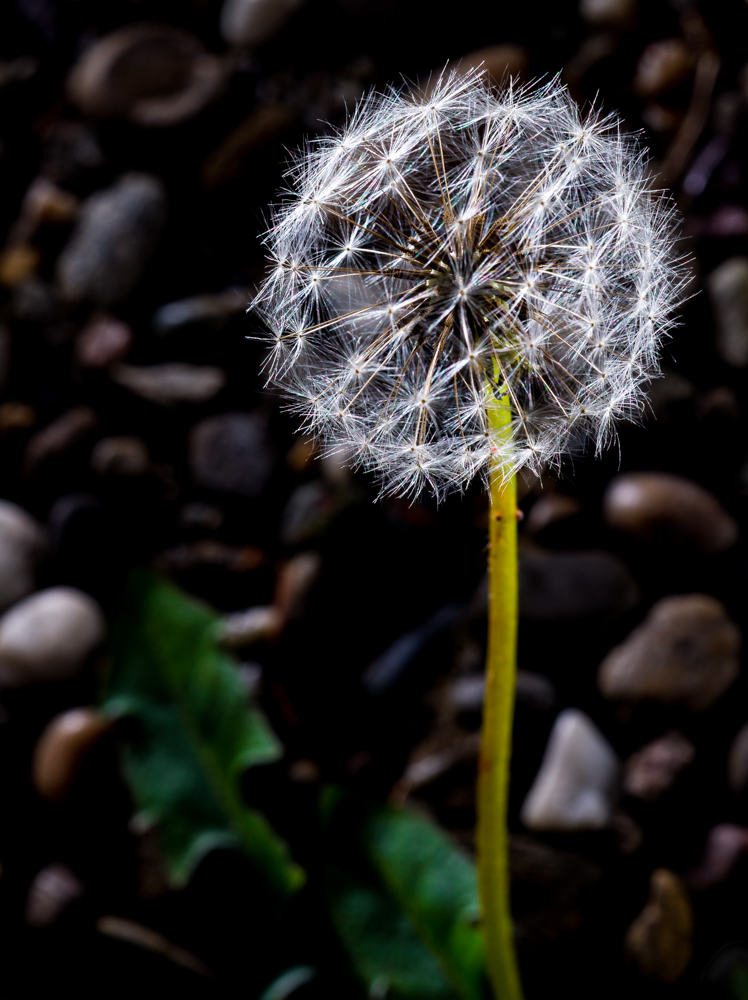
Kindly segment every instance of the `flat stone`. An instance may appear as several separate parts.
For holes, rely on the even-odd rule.
[[[651,874],[649,898],[644,908],[627,930],[624,946],[629,959],[644,978],[664,984],[674,983],[683,975],[691,961],[693,946],[693,912],[687,892],[681,879],[668,869],[658,868]]]
[[[716,323],[716,347],[721,358],[732,367],[742,368],[748,366],[748,256],[737,256],[727,259],[716,268],[706,277],[706,287],[710,297]]]
[[[619,762],[614,750],[589,717],[578,709],[565,709],[558,716],[551,732],[541,766],[521,810],[521,820],[529,829],[561,831],[598,830],[610,826],[617,797]]]
[[[661,541],[678,546],[689,546],[705,554],[712,554],[728,550],[736,543],[739,532],[737,522],[725,509],[715,496],[698,484],[681,476],[663,472],[634,472],[617,475],[608,486],[603,501],[603,512],[606,523],[611,527],[647,541]]]
[[[230,412],[207,418],[193,427],[189,435],[189,460],[193,478],[200,485],[215,491],[238,494],[253,500],[264,491],[273,469],[273,460],[264,420],[259,415],[243,412]]]
[[[39,929],[51,927],[74,900],[82,896],[85,890],[84,885],[67,865],[55,863],[46,866],[39,871],[32,881],[27,894],[24,916],[26,923],[31,927]]]
[[[694,594],[664,598],[655,604],[642,624],[633,630],[625,640],[605,657],[598,670],[598,687],[606,699],[633,702],[652,700],[667,704],[681,704],[693,711],[701,711],[709,707],[721,697],[739,675],[740,629],[728,616],[722,603],[710,596]]]
[[[632,24],[635,18],[638,4],[638,0],[580,0],[579,7],[579,13],[582,19],[596,27],[608,27],[612,28],[627,27]]]
[[[220,18],[220,29],[223,37],[228,44],[237,46],[260,45],[268,41],[281,30],[297,8],[301,6],[304,0],[224,0]]]
[[[44,548],[44,535],[40,526],[23,508],[9,501],[0,500],[0,612],[4,610],[33,591],[35,567]]]
[[[748,787],[748,722],[741,727],[732,743],[728,754],[727,769],[728,782],[732,790],[736,793],[740,793]]]
[[[45,427],[38,431],[30,438],[25,451],[22,466],[25,475],[30,475],[47,461],[63,455],[95,430],[99,422],[97,414],[91,407],[80,405],[67,410]]]
[[[727,880],[739,860],[748,850],[748,828],[731,823],[721,823],[711,828],[707,836],[702,860],[697,868],[688,873],[688,882],[693,889],[704,891]]]
[[[75,350],[76,358],[83,367],[92,369],[105,368],[123,360],[130,351],[133,340],[132,330],[127,323],[107,314],[97,314],[87,323],[76,339]]]
[[[639,599],[639,592],[635,581],[624,563],[611,553],[593,550],[576,552],[533,552],[520,555],[519,568],[520,617],[529,622],[584,621],[599,624],[613,620],[635,607]]]
[[[165,407],[171,407],[183,403],[205,403],[219,393],[226,383],[226,372],[215,366],[195,365],[184,362],[168,362],[147,366],[136,366],[122,363],[114,365],[108,371],[113,381],[152,403]]]
[[[125,299],[136,286],[160,239],[166,220],[166,193],[163,184],[157,177],[142,173],[127,173],[111,186],[90,196],[81,207],[72,236],[60,255],[57,265],[57,279],[63,297],[74,302],[86,300],[102,306],[108,306]]]
[[[673,730],[654,740],[632,755],[625,763],[623,787],[625,793],[649,802],[654,802],[672,786],[680,772],[693,761],[696,752],[693,744],[680,732]]]
[[[152,316],[152,327],[155,333],[164,335],[181,332],[190,327],[206,327],[215,331],[221,329],[231,317],[246,310],[251,297],[247,290],[233,288],[217,294],[204,294],[170,302],[160,307]]]

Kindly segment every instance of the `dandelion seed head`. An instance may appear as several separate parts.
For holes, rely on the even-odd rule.
[[[272,264],[252,306],[270,328],[269,380],[284,390],[305,431],[318,435],[327,451],[345,452],[355,463],[377,474],[385,491],[415,495],[425,487],[440,495],[463,486],[499,463],[507,476],[523,466],[539,471],[587,438],[598,453],[614,440],[616,420],[636,418],[643,410],[645,384],[658,373],[658,355],[685,286],[685,263],[676,250],[674,209],[649,180],[644,152],[614,117],[582,114],[558,81],[494,92],[485,74],[476,70],[463,75],[443,74],[427,97],[395,88],[363,98],[340,135],[320,139],[302,152],[289,170],[291,193],[276,210],[267,239]],[[488,413],[500,396],[511,403],[511,438],[498,439]]]

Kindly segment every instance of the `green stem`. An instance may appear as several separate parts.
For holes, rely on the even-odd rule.
[[[496,1000],[523,1000],[514,948],[509,886],[507,806],[516,667],[516,648],[518,605],[516,484],[513,476],[507,483],[498,460],[491,472],[489,526],[489,597],[487,667],[478,788],[477,846],[478,874],[487,965]],[[496,401],[489,415],[495,441],[506,441],[511,434],[511,406],[507,396]]]

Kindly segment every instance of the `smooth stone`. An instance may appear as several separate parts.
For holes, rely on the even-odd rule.
[[[278,637],[283,626],[283,618],[281,610],[272,605],[254,607],[225,616],[218,624],[217,629],[218,638],[222,645],[231,649],[238,649],[262,641],[271,640]]]
[[[0,687],[19,687],[33,682],[68,680],[77,674],[89,656],[103,641],[106,630],[105,620],[99,605],[90,596],[75,588],[59,586],[40,591],[20,601],[0,618]]]
[[[304,0],[225,0],[220,15],[220,31],[227,44],[238,46],[251,45],[260,45],[268,41],[282,29],[293,14],[302,4]]]
[[[693,889],[704,891],[727,880],[740,859],[748,850],[748,828],[730,823],[721,823],[711,828],[708,834],[701,862],[697,868],[688,873],[688,882]]]
[[[39,871],[32,881],[27,894],[24,915],[25,923],[33,928],[40,929],[51,927],[59,918],[67,907],[75,900],[84,894],[85,889],[83,884],[67,865],[56,863],[45,866]]]
[[[91,454],[90,464],[92,471],[99,475],[109,475],[129,478],[145,475],[150,467],[150,456],[145,442],[140,438],[132,436],[120,436],[101,439],[94,447]]]
[[[61,320],[62,314],[60,303],[52,288],[42,279],[38,275],[33,274],[13,288],[10,304],[10,313],[12,318],[23,323],[34,324],[40,326],[51,326]]]
[[[588,23],[597,27],[627,27],[633,23],[637,10],[639,0],[580,0],[579,7],[579,13],[582,19]]]
[[[205,403],[219,393],[226,383],[226,374],[219,366],[195,365],[184,362],[166,362],[147,366],[137,366],[121,363],[112,366],[108,372],[113,381],[152,403],[168,408],[183,403]]]
[[[694,61],[692,51],[684,38],[674,37],[652,42],[646,46],[639,59],[632,84],[633,91],[643,97],[655,97],[687,79],[693,71]]]
[[[680,772],[693,761],[695,754],[695,746],[680,732],[673,730],[649,743],[629,757],[624,766],[623,790],[627,794],[648,802],[654,802],[672,786]]]
[[[312,480],[298,486],[291,494],[281,517],[280,537],[283,544],[289,546],[304,544],[323,534],[332,523],[339,509],[335,496],[325,483],[319,480]]]
[[[524,532],[534,537],[549,526],[558,522],[579,515],[582,510],[582,505],[579,499],[552,490],[550,493],[541,495],[531,508],[524,522]]]
[[[152,327],[155,333],[165,335],[181,331],[192,326],[204,326],[216,331],[222,329],[231,317],[246,310],[251,296],[247,290],[235,289],[229,289],[217,294],[204,294],[168,303],[157,309],[152,318]]]
[[[739,532],[737,522],[725,509],[715,496],[698,484],[684,477],[664,472],[633,472],[617,475],[609,485],[603,498],[603,512],[606,523],[611,527],[647,541],[663,541],[678,545],[688,545],[705,554],[712,554],[728,550],[736,543]]]
[[[26,475],[32,474],[47,461],[63,455],[95,430],[99,422],[96,412],[88,406],[80,405],[65,412],[45,427],[35,433],[29,440],[24,453],[22,468]]]
[[[244,412],[229,412],[207,418],[193,427],[189,435],[189,462],[193,478],[197,484],[215,491],[237,494],[253,500],[262,494],[272,474],[274,461],[264,419],[258,415]]]
[[[133,334],[129,325],[123,321],[106,314],[99,314],[91,319],[76,338],[75,350],[76,358],[82,367],[94,369],[105,368],[123,360],[130,351],[133,341]]]
[[[593,550],[576,552],[530,552],[522,554],[519,561],[519,605],[521,618],[529,622],[584,621],[599,623],[611,621],[635,607],[639,599],[639,592],[635,580],[623,562],[611,553]]]
[[[624,641],[607,655],[599,667],[597,681],[601,693],[606,699],[633,702],[652,700],[667,704],[681,704],[692,711],[702,711],[714,704],[734,682],[739,673],[741,636],[739,628],[728,616],[722,603],[709,595],[694,594],[665,597],[655,604],[642,624],[635,628]]]
[[[533,830],[565,831],[598,830],[608,827],[612,820],[617,797],[617,788],[620,766],[614,750],[590,718],[580,710],[570,708],[561,712],[554,723],[539,771],[522,807],[521,818],[525,826]]]
[[[300,618],[303,614],[312,590],[320,574],[322,566],[322,556],[316,552],[301,552],[281,564],[277,570],[274,594],[274,604],[281,612],[284,624]]]
[[[82,707],[68,710],[53,718],[44,729],[35,746],[32,763],[32,782],[38,794],[48,801],[61,801],[72,786],[82,763],[89,752],[113,726],[113,720],[94,707]]]
[[[142,22],[125,26],[106,35],[88,47],[74,66],[68,78],[67,89],[72,102],[87,116],[102,119],[127,119],[138,126],[153,127],[175,126],[192,118],[220,94],[224,85],[225,72],[222,61],[212,53],[207,52],[197,37],[181,29],[168,25]]]
[[[472,51],[450,64],[450,68],[454,68],[459,72],[464,73],[475,68],[482,68],[495,84],[501,84],[508,77],[520,77],[524,75],[529,65],[529,54],[526,48],[520,45],[504,43],[485,47]]]
[[[728,259],[716,267],[706,278],[706,287],[709,294],[715,318],[717,351],[722,359],[733,367],[742,368],[748,366],[748,256],[737,256]]]
[[[121,177],[115,184],[90,196],[81,207],[72,236],[60,255],[57,264],[57,278],[63,297],[72,302],[87,300],[102,306],[109,306],[126,298],[138,283],[160,239],[166,220],[166,193],[163,183],[157,177],[142,173],[129,173]]]
[[[7,500],[0,500],[0,611],[3,611],[33,591],[35,580],[35,568],[44,547],[44,535],[40,526],[23,508]]]
[[[693,912],[687,892],[681,879],[668,869],[658,868],[651,874],[649,898],[644,908],[631,924],[626,932],[624,948],[631,962],[644,978],[664,984],[670,984],[679,980],[690,964],[693,948]]]
[[[733,791],[738,794],[745,790],[748,785],[748,722],[741,727],[734,739],[728,752],[727,769],[728,783]]]
[[[213,505],[197,501],[186,503],[180,512],[179,519],[180,526],[188,531],[193,530],[213,532],[218,530],[222,526],[225,516],[224,511]]]

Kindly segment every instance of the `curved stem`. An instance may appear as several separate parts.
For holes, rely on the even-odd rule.
[[[496,1000],[523,1000],[514,948],[509,886],[507,807],[516,667],[516,648],[518,605],[516,484],[513,477],[505,483],[499,462],[491,473],[489,527],[489,593],[487,662],[478,787],[478,811],[477,834],[478,873],[487,966]],[[507,440],[511,433],[511,405],[507,395],[494,404],[490,417],[495,440]]]

